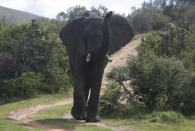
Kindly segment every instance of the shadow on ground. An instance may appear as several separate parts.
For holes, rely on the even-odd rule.
[[[41,120],[36,120],[35,122],[42,124],[49,125],[53,125],[58,126],[63,128],[74,129],[78,126],[82,124],[79,122],[71,122],[65,119],[43,119]]]

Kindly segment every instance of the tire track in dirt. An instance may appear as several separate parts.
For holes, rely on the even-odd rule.
[[[69,104],[72,104],[73,101],[72,98],[71,98],[51,104],[42,104],[26,108],[22,109],[15,110],[9,113],[6,118],[9,120],[15,121],[20,123],[29,125],[50,131],[71,131],[74,129],[67,129],[59,127],[55,125],[51,125],[43,124],[33,121],[32,118],[38,113],[42,110],[45,109],[51,108],[57,106]],[[121,66],[124,65],[127,59],[128,55],[137,55],[136,49],[139,44],[141,43],[141,39],[138,39],[131,42],[122,48],[111,56],[112,62],[109,62],[106,67],[105,69],[103,78],[102,83],[102,87],[104,88],[109,82],[106,78],[106,73],[110,72],[113,67]],[[133,131],[134,129],[130,127],[125,125],[117,126],[118,127],[113,126],[109,126],[105,124],[100,122],[96,123],[87,123],[84,121],[82,121],[74,120],[71,115],[70,112],[61,117],[69,122],[73,122],[82,124],[83,125],[91,125],[99,127],[111,129],[114,131],[124,131],[128,130],[129,131]]]

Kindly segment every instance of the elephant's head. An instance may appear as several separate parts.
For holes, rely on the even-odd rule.
[[[105,16],[104,18],[98,18],[84,17],[78,18],[67,24],[62,30],[60,34],[60,37],[67,48],[69,53],[69,57],[74,57],[75,52],[78,52],[79,54],[87,57],[87,61],[89,61],[91,55],[106,56],[106,54],[111,54],[115,52],[125,45],[132,39],[134,34],[128,22],[122,17],[118,15],[112,15],[112,12],[108,12]]]

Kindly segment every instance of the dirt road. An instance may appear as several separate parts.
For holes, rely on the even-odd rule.
[[[70,98],[71,99],[66,99],[62,101],[60,101],[54,104],[45,104],[29,107],[24,109],[20,109],[13,111],[8,114],[7,119],[19,122],[19,123],[28,124],[32,126],[44,129],[50,131],[69,131],[72,129],[66,129],[52,125],[41,124],[36,122],[32,120],[33,117],[42,110],[61,105],[71,104],[72,103],[72,99]],[[105,86],[108,82],[105,76],[105,74],[109,72],[114,67],[124,65],[129,54],[130,55],[137,55],[136,48],[140,43],[141,41],[142,40],[138,39],[131,42],[124,47],[120,50],[111,56],[112,62],[108,63],[107,67],[105,68],[105,72],[103,77],[102,86],[102,87],[106,87]],[[78,122],[88,125],[93,125],[99,127],[107,128],[111,129],[115,131],[123,131],[127,130],[129,131],[134,129],[129,129],[129,127],[127,126],[122,126],[114,127],[108,126],[100,122],[96,123],[86,123],[83,121],[78,121],[74,120],[70,114],[70,113],[63,115],[63,119],[66,119],[67,121]]]

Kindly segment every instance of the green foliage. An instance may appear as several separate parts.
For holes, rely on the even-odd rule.
[[[68,8],[67,12],[66,13],[64,12],[59,12],[56,17],[58,21],[59,20],[64,21],[64,20],[69,21],[71,21],[76,18],[80,17],[85,13],[86,9],[85,7],[78,5]]]
[[[141,101],[143,101],[147,107],[151,110],[162,108],[174,109],[175,110],[179,108],[178,106],[183,102],[179,99],[183,96],[182,88],[186,82],[184,78],[186,77],[187,73],[183,66],[181,62],[172,58],[168,58],[158,57],[152,54],[151,55],[144,57],[133,58],[133,57],[129,59],[127,66],[129,79],[131,80],[131,86],[134,90],[134,94],[140,96],[141,96]]]
[[[110,89],[105,91],[105,94],[101,97],[100,101],[99,105],[100,103],[100,114],[104,116],[112,114],[114,112],[116,112],[121,109],[120,107],[122,106],[119,101],[120,101],[120,100],[122,93],[121,91],[114,87],[117,85],[112,85],[109,87]]]
[[[30,25],[23,24],[25,25],[5,27],[0,31],[0,93],[0,97],[4,99],[16,97],[24,98],[28,97],[32,97],[36,95],[36,94],[65,92],[71,87],[72,87],[72,83],[69,64],[68,60],[67,53],[58,36],[59,29],[53,30],[55,27],[60,25],[55,22],[51,22],[49,21],[47,25],[42,24],[47,21],[42,21],[32,20]],[[65,23],[60,23],[61,26]],[[22,84],[19,83],[22,82]]]
[[[181,112],[187,114],[194,112],[194,93],[195,95],[194,86],[194,78],[193,74],[186,70],[183,65],[181,61],[173,57],[158,57],[152,53],[144,56],[133,57],[129,57],[128,61],[126,66],[113,69],[108,75],[108,77],[114,84],[110,88],[101,98],[100,104],[100,108],[102,115],[109,115],[115,112],[120,112],[126,110],[128,110],[124,112],[131,112],[128,107],[132,105],[135,109],[139,109],[145,107],[146,111],[161,110],[172,110]]]
[[[194,60],[193,60],[195,56],[194,52],[195,46],[195,34],[188,24],[184,21],[182,20],[175,24],[170,24],[167,28],[166,32],[154,32],[145,39],[143,39],[143,41],[141,45],[138,50],[139,55],[150,53],[150,51],[154,52],[156,55],[161,56],[166,56],[171,57],[173,56],[183,61],[185,68],[192,70],[194,70]]]
[[[195,9],[195,5],[191,5],[185,10],[184,15],[188,23],[191,25],[192,29],[195,29],[195,15],[194,17]]]
[[[36,19],[36,20],[42,29],[43,27],[50,35],[50,33],[58,35],[63,27],[65,26],[67,22],[63,20],[64,21],[60,21],[55,19],[41,18],[40,18]]]
[[[91,6],[91,10],[96,10],[101,16],[105,16],[108,11],[108,8],[102,5],[99,5],[98,8],[92,7]]]
[[[169,20],[167,16],[166,16],[160,11],[156,9],[144,8],[136,10],[135,10],[131,16],[131,18],[128,18],[130,22],[131,20],[132,26],[134,30],[136,33],[140,33],[147,32],[151,30],[157,30],[162,29],[164,28],[167,23],[168,25]]]
[[[194,16],[194,8],[195,10],[194,2],[192,2],[188,0],[151,0],[151,1],[143,3],[141,8],[137,9],[136,8],[132,8],[132,14],[127,17],[128,20],[131,24],[133,28],[136,33],[140,33],[147,32],[153,30],[161,30],[169,23],[173,22],[177,22],[182,19],[185,19],[190,25],[194,30],[194,25],[195,21]]]
[[[42,88],[47,85],[44,85],[40,82],[43,80],[43,76],[39,73],[40,74],[36,74],[33,72],[27,72],[25,73],[21,73],[23,74],[19,77],[7,80],[4,81],[2,87],[4,91],[3,93],[4,93],[3,95],[9,98],[19,97],[22,98],[27,98],[32,97],[36,95],[40,89],[41,88]]]
[[[160,117],[160,121],[166,123],[173,124],[171,123],[177,124],[185,122],[184,121],[184,116],[182,114],[171,111],[167,112],[162,112]]]
[[[195,108],[195,101],[194,93],[195,95],[194,76],[195,78],[194,63],[195,65],[194,58],[195,40],[194,33],[189,25],[183,20],[182,20],[175,24],[171,24],[167,27],[165,31],[156,31],[152,32],[149,36],[143,38],[141,44],[138,48],[138,57],[129,57],[126,67],[119,67],[113,70],[108,74],[108,78],[114,82],[115,84],[116,91],[122,91],[116,98],[122,98],[126,100],[127,106],[130,102],[136,105],[144,104],[147,109],[151,111],[156,110],[172,110],[184,113],[185,114],[190,114],[194,112]],[[109,99],[105,97],[104,101],[108,103]],[[108,95],[112,97],[112,92]],[[121,103],[120,100],[116,102]]]
[[[182,106],[181,111],[187,115],[188,115],[192,114],[195,110],[195,94],[194,96],[195,92],[195,75],[194,73],[187,78],[184,79],[189,79],[190,81],[190,83],[186,84],[186,85],[183,91],[184,91],[183,104],[183,108]]]

